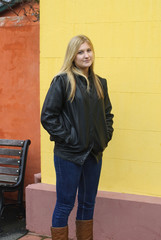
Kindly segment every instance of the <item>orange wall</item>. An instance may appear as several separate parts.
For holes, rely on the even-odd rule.
[[[25,23],[25,21],[19,23],[19,26],[15,26],[15,20],[13,23],[11,17],[9,26],[0,27],[0,37],[1,41],[0,48],[0,138],[9,139],[31,139],[31,144],[29,148],[25,180],[25,186],[34,182],[34,174],[40,172],[40,117],[39,94],[39,23],[35,23],[31,22]]]

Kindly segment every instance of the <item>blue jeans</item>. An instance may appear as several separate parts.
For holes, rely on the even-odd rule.
[[[52,219],[52,227],[65,227],[68,223],[68,218],[74,206],[75,201],[77,192],[78,189],[78,206],[76,220],[88,220],[93,219],[94,208],[95,204],[95,200],[97,192],[100,175],[102,163],[102,159],[97,163],[94,157],[90,154],[87,158],[83,166],[78,165],[74,163],[63,159],[57,156],[54,156],[54,160],[56,173],[56,182],[57,200]]]

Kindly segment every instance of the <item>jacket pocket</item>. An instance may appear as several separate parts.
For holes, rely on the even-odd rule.
[[[66,135],[65,139],[64,139],[67,144],[76,145],[78,143],[78,139],[77,134],[75,129],[72,125],[69,118],[68,117],[64,112],[61,116],[60,114],[60,121],[63,127],[67,134]]]
[[[70,143],[73,145],[77,145],[78,143],[78,139],[77,134],[74,127],[71,127],[70,139]]]

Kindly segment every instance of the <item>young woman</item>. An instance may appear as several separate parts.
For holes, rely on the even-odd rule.
[[[96,75],[93,70],[94,60],[94,51],[93,46],[89,38],[83,35],[79,35],[72,38],[68,45],[63,65],[59,73],[54,78],[49,89],[42,109],[41,120],[43,127],[47,130],[50,135],[50,140],[55,141],[54,154],[54,160],[56,175],[56,180],[57,200],[52,220],[52,228],[51,226],[52,239],[57,240],[64,240],[68,239],[68,217],[74,206],[77,191],[78,189],[78,206],[76,220],[76,234],[78,240],[93,240],[93,215],[102,162],[102,154],[112,137],[113,129],[113,115],[111,112],[112,106],[108,94],[106,80]]]

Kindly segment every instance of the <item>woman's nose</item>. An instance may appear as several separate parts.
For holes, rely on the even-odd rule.
[[[85,57],[88,58],[89,56],[88,52],[85,52]]]

